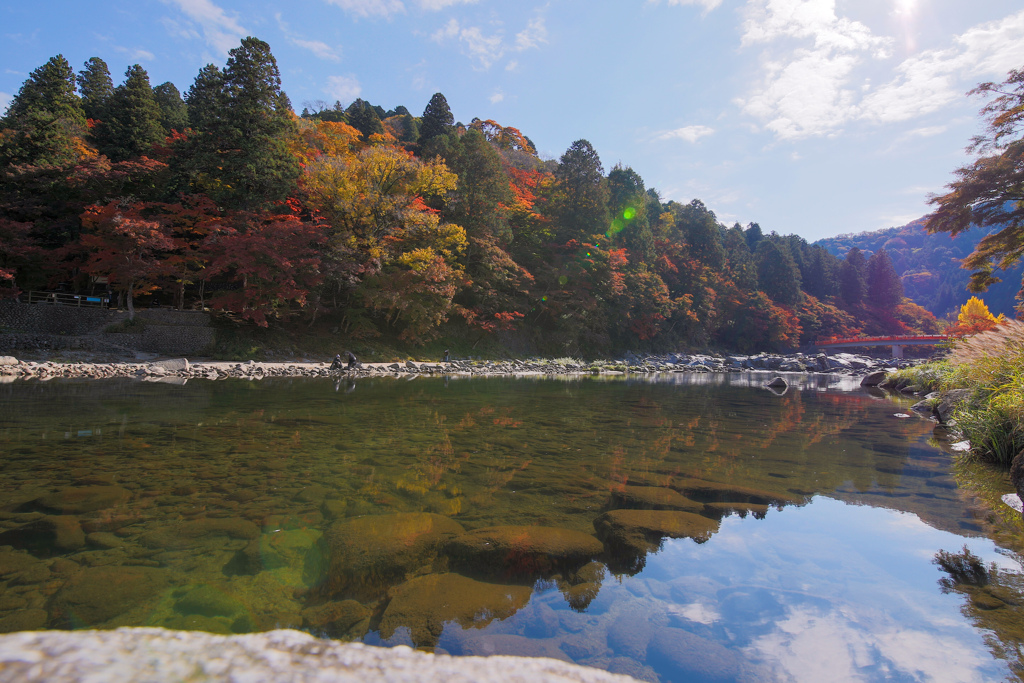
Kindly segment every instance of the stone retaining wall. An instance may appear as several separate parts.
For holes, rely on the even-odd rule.
[[[141,351],[172,355],[195,355],[203,352],[213,344],[215,339],[208,314],[196,311],[177,311],[170,309],[143,309],[136,312],[136,317],[146,324],[140,334],[105,333],[106,328],[127,319],[127,312],[93,308],[84,308],[47,304],[27,304],[19,302],[0,301],[0,349],[38,350],[42,349],[108,351],[114,350]]]

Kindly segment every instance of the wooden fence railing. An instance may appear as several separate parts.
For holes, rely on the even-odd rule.
[[[109,298],[104,295],[87,295],[71,294],[60,292],[29,291],[27,295],[27,302],[31,304],[47,304],[82,307],[88,307],[109,308]]]

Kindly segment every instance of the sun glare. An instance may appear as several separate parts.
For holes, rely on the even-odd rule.
[[[896,14],[907,15],[913,14],[919,4],[919,0],[894,0]]]

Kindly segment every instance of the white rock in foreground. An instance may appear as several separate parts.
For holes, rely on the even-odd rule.
[[[633,682],[632,678],[550,659],[502,656],[486,657],[455,657],[418,652],[406,647],[384,648],[319,639],[295,630],[280,630],[250,635],[222,636],[201,632],[174,631],[156,628],[123,628],[112,631],[56,631],[22,632],[0,636],[0,683],[167,683],[171,681],[250,683],[353,683],[366,681],[467,683],[493,681],[531,683],[542,681],[563,682]]]

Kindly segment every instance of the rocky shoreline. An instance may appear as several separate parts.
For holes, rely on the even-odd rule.
[[[751,371],[810,373],[857,376],[898,369],[915,364],[914,360],[880,358],[844,353],[833,354],[782,354],[739,355],[674,354],[645,356],[629,354],[621,359],[588,362],[568,359],[482,360],[378,362],[361,363],[354,369],[331,370],[329,362],[306,360],[281,362],[190,360],[186,359],[81,360],[72,362],[49,360],[21,360],[12,356],[0,356],[0,382],[30,379],[76,378],[81,379],[131,378],[155,380],[167,378],[216,380],[232,378],[255,379],[274,377],[353,377],[431,375],[516,376],[684,373],[735,373]]]

